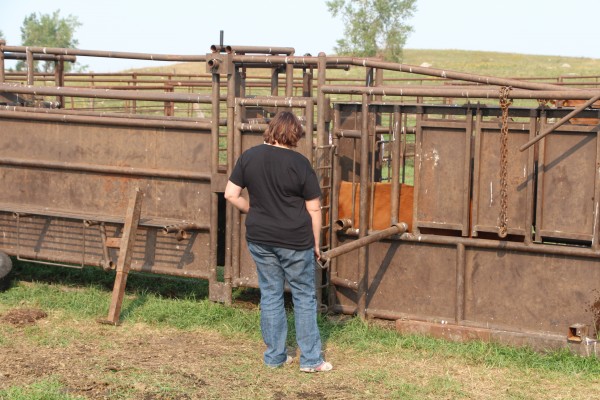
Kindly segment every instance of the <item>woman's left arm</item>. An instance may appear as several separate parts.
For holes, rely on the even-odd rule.
[[[314,242],[315,246],[314,249],[315,255],[319,260],[320,256],[320,248],[319,250],[320,242],[320,237],[322,225],[321,205],[320,198],[316,198],[311,200],[306,200],[306,208],[311,218],[312,222],[312,227],[314,238]]]

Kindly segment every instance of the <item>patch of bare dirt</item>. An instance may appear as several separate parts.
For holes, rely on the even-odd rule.
[[[47,313],[38,309],[34,309],[25,308],[21,309],[14,309],[9,311],[1,317],[2,322],[3,322],[18,326],[30,325],[35,323],[38,320],[47,317]]]

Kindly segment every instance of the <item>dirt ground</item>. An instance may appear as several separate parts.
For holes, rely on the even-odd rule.
[[[334,370],[328,373],[308,374],[300,372],[297,363],[276,369],[266,368],[262,363],[263,345],[260,340],[239,333],[227,335],[205,328],[197,328],[188,331],[125,322],[118,327],[90,321],[69,319],[55,310],[47,313],[42,310],[27,308],[14,308],[0,313],[0,399],[12,400],[1,393],[13,387],[30,388],[40,384],[54,385],[54,397],[36,396],[18,398],[55,399],[64,397],[88,399],[268,399],[272,400],[295,399],[453,399],[600,399],[600,380],[582,382],[576,374],[474,364],[460,357],[423,353],[416,349],[372,349],[368,351],[337,347],[330,342],[325,344],[326,358],[334,363]]]
[[[239,398],[298,399],[327,399],[352,398],[352,388],[340,384],[324,388],[322,379],[312,379],[299,372],[297,364],[274,370],[267,370],[261,363],[262,345],[253,340],[241,340],[202,330],[187,332],[171,329],[157,329],[142,325],[111,326],[98,323],[83,323],[69,320],[68,326],[55,317],[49,317],[40,309],[13,309],[0,316],[0,390],[16,386],[25,386],[44,380],[57,380],[63,387],[64,394],[92,399],[122,398],[133,399],[220,399]],[[284,387],[290,375],[300,380],[294,391],[290,391]]]

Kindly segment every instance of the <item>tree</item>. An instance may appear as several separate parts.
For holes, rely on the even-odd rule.
[[[400,62],[402,57],[402,51],[408,36],[412,31],[412,27],[404,22],[416,11],[416,0],[327,0],[326,4],[330,13],[335,17],[341,15],[345,25],[345,38],[337,40],[336,52],[341,55],[350,55],[366,57],[381,57],[387,61]]]
[[[24,19],[21,29],[21,38],[23,46],[39,46],[65,48],[76,48],[78,41],[74,37],[75,30],[81,25],[76,17],[70,15],[65,18],[60,18],[60,9],[50,14],[40,14],[32,13]],[[42,70],[46,73],[54,70],[54,62],[47,61],[42,64]],[[16,69],[21,71],[24,67],[24,62],[17,63]],[[65,71],[71,70],[71,63],[65,63]],[[34,68],[37,73],[39,68],[38,62],[34,62]]]

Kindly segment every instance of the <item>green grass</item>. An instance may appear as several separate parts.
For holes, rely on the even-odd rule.
[[[24,387],[14,387],[4,390],[0,390],[0,400],[61,400],[82,399],[82,397],[77,396],[75,397],[65,393],[63,386],[58,380],[43,380]]]
[[[491,367],[530,368],[581,374],[590,378],[600,375],[600,361],[596,358],[575,356],[564,350],[543,354],[532,350],[476,341],[465,343],[454,343],[423,336],[397,334],[395,330],[382,328],[355,317],[341,322],[320,315],[319,322],[324,340],[333,342],[338,346],[361,352],[381,354],[396,350],[405,350],[459,358]],[[121,319],[130,323],[139,323],[188,330],[198,327],[210,328],[226,335],[242,335],[256,340],[260,340],[258,308],[246,309],[222,305],[208,300],[206,284],[199,280],[130,274]],[[12,287],[0,293],[0,312],[16,307],[38,307],[60,313],[62,318],[83,320],[103,317],[108,310],[111,291],[106,284],[112,279],[111,275],[95,268],[86,268],[80,271],[53,267],[43,268],[17,263],[12,274]],[[48,346],[63,346],[68,344],[70,335],[67,330],[55,332],[55,337],[41,339],[39,330],[32,326],[27,333],[37,343]],[[290,336],[293,336],[293,316],[290,317]],[[173,294],[173,284],[181,289],[178,295]],[[243,296],[243,290],[237,290],[236,296]]]
[[[8,287],[0,293],[0,316],[12,308],[40,308],[48,313],[47,322],[19,328],[0,323],[0,352],[7,351],[14,345],[9,338],[20,337],[20,346],[54,350],[59,353],[92,342],[109,352],[119,345],[109,339],[114,335],[130,335],[135,342],[134,326],[144,326],[154,331],[154,335],[170,335],[175,338],[186,333],[213,332],[234,343],[246,343],[250,348],[250,358],[235,353],[235,348],[220,365],[218,359],[211,359],[217,366],[212,378],[204,377],[200,371],[186,372],[187,379],[171,366],[149,371],[141,364],[128,364],[121,370],[106,370],[115,360],[96,360],[93,367],[111,393],[110,398],[134,399],[149,393],[158,398],[187,398],[201,380],[207,398],[221,398],[219,388],[210,386],[211,379],[218,381],[236,379],[228,396],[235,399],[274,397],[272,389],[263,387],[265,380],[282,380],[276,392],[294,398],[293,393],[318,393],[319,382],[310,376],[296,375],[285,369],[275,371],[270,375],[256,370],[261,344],[258,306],[248,306],[247,299],[255,299],[255,289],[237,290],[234,297],[247,301],[243,306],[226,306],[209,301],[206,283],[199,280],[130,274],[121,317],[122,326],[116,328],[94,323],[106,315],[111,295],[113,275],[96,268],[77,270],[17,263],[10,274]],[[443,398],[453,399],[472,398],[474,388],[463,376],[468,371],[484,381],[492,374],[510,387],[510,393],[489,389],[482,398],[586,398],[574,388],[600,387],[600,361],[596,358],[575,356],[564,350],[547,353],[483,342],[454,343],[425,336],[402,335],[388,325],[347,316],[320,315],[318,320],[324,344],[333,360],[346,359],[345,375],[331,378],[344,387],[359,387],[343,398],[383,398],[402,399]],[[71,399],[69,391],[73,388],[58,376],[0,389],[0,399]],[[290,346],[294,346],[293,316],[289,314]],[[82,331],[82,326],[93,326]]]

